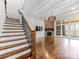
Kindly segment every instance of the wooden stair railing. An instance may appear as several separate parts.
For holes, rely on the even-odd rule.
[[[31,29],[28,23],[25,19],[22,13],[22,23],[24,31],[25,31],[26,37],[27,38],[29,43],[30,43],[31,51],[31,59],[36,59],[36,31]]]

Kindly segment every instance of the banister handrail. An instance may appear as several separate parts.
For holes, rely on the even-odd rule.
[[[31,31],[32,31],[28,23],[25,19],[22,13],[22,25],[26,35],[26,37],[28,40],[29,43],[31,40]]]
[[[26,22],[28,27],[31,32],[32,30],[29,25],[27,21],[24,22]],[[25,19],[23,15],[21,16]]]
[[[22,25],[26,35],[27,40],[30,44],[31,50],[31,59],[36,59],[36,31],[34,30],[32,30],[27,21],[24,17],[22,13]]]

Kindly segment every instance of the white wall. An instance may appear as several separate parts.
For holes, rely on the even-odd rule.
[[[35,30],[35,26],[42,26],[43,27],[43,31],[37,31],[36,33],[36,37],[42,37],[46,34],[43,33],[45,33],[44,28],[44,20],[38,19],[40,18],[35,18],[31,16],[28,16],[24,13],[26,12],[22,12],[24,16],[26,19],[26,20],[30,26],[32,30]]]
[[[21,8],[23,4],[24,0],[7,0],[7,13],[8,17],[19,19],[19,15],[18,10],[21,9]]]
[[[30,9],[29,5],[30,6],[29,4],[31,0],[26,0],[28,1],[25,0],[25,1],[21,10],[21,11],[23,14],[26,20],[30,26],[32,30],[35,30],[35,26],[42,26],[43,27],[43,31],[37,31],[36,34],[36,38],[45,36],[45,35],[44,32],[45,34],[44,27],[44,20],[39,18],[38,18],[31,13],[33,10],[34,9]],[[37,41],[38,42],[43,40],[41,39],[39,39],[35,41]],[[29,9],[30,10],[27,9],[28,7]],[[33,6],[32,3],[31,5]],[[33,7],[32,6],[32,8],[33,8]]]
[[[45,30],[44,25],[44,21],[43,20],[39,21],[41,22],[37,21],[37,23],[40,23],[36,26],[42,26],[43,28],[43,30],[41,31],[37,31],[36,33],[36,37],[41,37],[45,36],[45,32],[44,28]],[[41,19],[37,19],[39,20]]]
[[[0,32],[1,34],[2,30],[5,20],[5,9],[4,0],[0,0]]]

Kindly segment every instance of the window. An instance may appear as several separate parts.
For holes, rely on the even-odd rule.
[[[75,25],[72,23],[70,26],[70,34],[71,36],[75,36]]]
[[[65,25],[62,25],[62,35],[65,35]]]
[[[36,26],[35,30],[38,31],[42,31],[43,29],[43,27],[41,26]]]
[[[62,26],[58,25],[56,27],[56,35],[61,35],[61,27]]]

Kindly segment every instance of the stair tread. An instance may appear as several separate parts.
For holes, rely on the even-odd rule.
[[[7,19],[4,21],[20,21],[18,20],[11,20]]]
[[[13,39],[16,38],[14,39],[19,38],[25,38],[27,36],[25,35],[19,35],[17,36],[0,36],[0,39],[3,39],[1,38],[6,39]]]
[[[6,19],[8,20],[6,20],[4,25],[2,34],[0,36],[0,59],[17,59],[22,58],[20,59],[27,57],[25,58],[30,58],[31,54],[29,53],[31,53],[31,49],[30,44],[29,45],[27,38],[26,40],[26,36],[22,26],[23,25],[19,23],[21,22],[17,19],[9,18]]]
[[[25,32],[4,32],[4,34],[3,32],[1,36],[12,35],[25,35]]]
[[[0,47],[0,50],[3,50],[15,47],[26,44],[26,42],[22,43],[19,43],[15,45],[15,44],[2,47]]]
[[[25,36],[25,34],[21,34],[17,33],[19,34],[4,34],[4,36],[0,36],[0,38],[3,37],[8,37],[19,36]]]
[[[18,22],[4,22],[6,23],[17,24],[21,24]]]
[[[26,57],[29,58],[30,58],[31,54],[30,53],[30,48],[27,53],[27,50],[26,50],[22,52],[11,56],[5,59],[11,59],[11,58],[15,59],[19,59],[21,56],[26,54]]]
[[[3,28],[3,30],[7,30],[5,29],[10,30],[8,29],[17,30],[23,30],[23,28]]]
[[[20,21],[18,20],[4,20],[7,21]]]
[[[20,20],[18,19],[10,18],[6,18],[6,20]]]
[[[6,26],[4,27],[11,28],[9,27],[17,28],[15,27],[19,28],[22,28],[22,26]]]
[[[1,50],[0,51],[0,55],[2,55],[9,52],[16,50],[29,46],[29,44],[25,44],[23,45],[17,46],[12,48]]]
[[[3,24],[5,25],[16,26],[22,26],[22,24]]]
[[[31,55],[29,52],[28,54],[24,54],[24,55],[17,58],[15,59],[26,59],[24,58],[30,59]]]
[[[3,30],[24,30],[22,29],[17,29],[13,28],[15,29],[9,28],[3,28]]]
[[[15,30],[19,30],[17,29],[22,30],[24,29],[22,28],[2,28],[5,29],[12,30],[10,29]]]
[[[23,40],[13,41],[10,42],[0,43],[0,50],[2,50],[14,47],[22,45],[27,43],[27,39]]]
[[[16,31],[25,31],[23,30],[3,30],[3,32],[8,32],[8,31],[10,32],[13,31],[11,32]]]
[[[22,33],[23,32],[24,34],[24,31],[5,31],[1,33]]]
[[[5,22],[20,22],[18,21],[12,20],[14,21],[10,20],[6,20]]]
[[[6,27],[23,27],[21,26],[17,26],[7,25],[3,25]]]
[[[24,40],[27,38],[23,38],[11,39],[5,39],[7,38],[1,40],[0,38],[0,43],[10,42],[13,41]]]
[[[5,22],[5,24],[8,23],[13,24],[17,23],[15,24],[21,24],[19,22],[15,23],[17,22]]]
[[[5,24],[16,25],[23,25],[19,23],[20,24],[9,23],[5,23]]]
[[[17,36],[26,36],[23,34],[21,35],[10,35],[0,36],[0,38],[11,37],[16,37],[17,39]]]
[[[4,58],[8,57],[12,55],[14,55],[18,53],[22,52],[26,50],[27,51],[30,50],[30,47],[26,47],[30,45],[25,44],[23,45],[22,45],[15,47],[3,50],[0,51],[0,58]],[[29,51],[29,52],[30,52],[31,51]]]
[[[6,26],[3,28],[24,28],[22,26],[20,27],[6,27]]]

